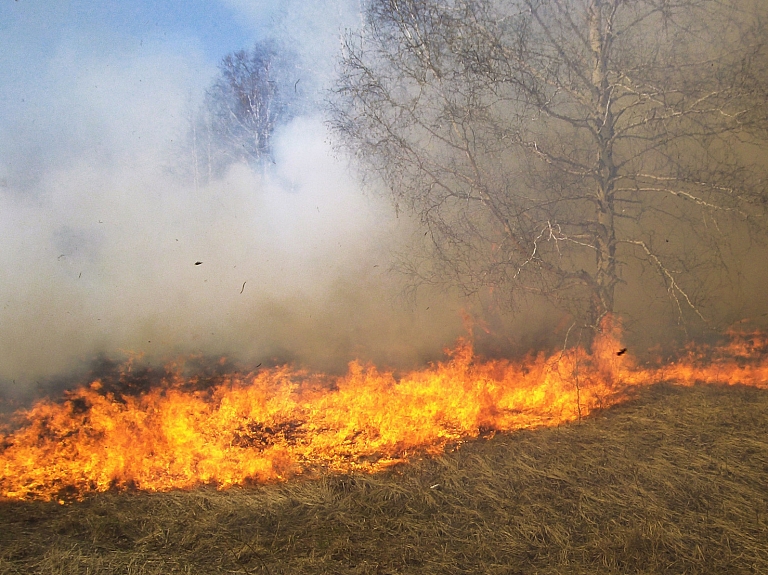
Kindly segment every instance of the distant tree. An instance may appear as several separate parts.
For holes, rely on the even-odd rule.
[[[252,165],[260,165],[272,160],[272,139],[276,126],[291,119],[298,111],[304,93],[296,57],[288,50],[271,41],[258,42],[251,49],[234,52],[223,58],[216,79],[206,93],[204,102],[198,114],[193,117],[189,137],[192,151],[195,182],[208,181],[233,163],[246,162]]]
[[[765,237],[768,202],[765,155],[768,141],[768,42],[765,3],[722,0],[369,0],[365,28],[346,39],[332,105],[332,125],[341,142],[389,186],[395,206],[413,211],[426,230],[429,258],[412,260],[409,270],[419,281],[451,283],[471,294],[487,287],[513,306],[525,294],[544,296],[587,326],[595,327],[606,313],[620,310],[616,287],[630,279],[667,294],[681,323],[704,317],[709,290],[729,266],[729,247],[747,237]]]

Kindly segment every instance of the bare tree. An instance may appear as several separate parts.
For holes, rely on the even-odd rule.
[[[396,208],[413,210],[425,228],[429,258],[412,258],[409,271],[422,281],[453,283],[471,294],[486,287],[513,304],[523,294],[542,295],[593,328],[606,313],[621,310],[619,285],[630,280],[667,293],[681,323],[704,316],[707,288],[729,265],[729,246],[749,233],[765,236],[767,203],[765,154],[768,131],[768,46],[761,4],[723,0],[370,0],[363,31],[347,36],[331,108],[332,124],[341,142],[390,187]]]
[[[299,112],[305,98],[305,87],[300,84],[303,77],[305,85],[309,83],[306,72],[300,70],[297,59],[288,49],[270,41],[258,42],[249,50],[242,50],[228,54],[220,62],[218,75],[206,93],[204,101],[197,113],[191,115],[187,146],[191,159],[189,169],[196,184],[208,182],[233,163],[244,162],[254,165],[262,165],[273,160],[273,134],[278,125],[289,120]]]
[[[219,76],[208,92],[206,106],[213,117],[215,128],[221,141],[236,160],[258,159],[271,155],[271,136],[280,116],[285,110],[285,103],[282,99],[276,73],[278,52],[273,46],[257,44],[251,51],[241,50],[228,55],[221,61]]]

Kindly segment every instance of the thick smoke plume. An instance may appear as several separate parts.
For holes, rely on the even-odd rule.
[[[0,6],[0,294],[0,397],[22,396],[60,376],[84,371],[94,358],[138,355],[157,363],[181,355],[226,356],[252,364],[293,361],[318,369],[340,370],[354,357],[397,368],[434,358],[462,332],[461,311],[469,302],[426,290],[414,299],[402,298],[402,278],[390,272],[393,252],[408,251],[415,227],[382,196],[364,193],[343,159],[334,158],[320,103],[331,82],[343,30],[360,26],[362,4],[356,0],[265,2],[235,0],[206,4],[206,13],[232,14],[244,32],[229,44],[219,40],[218,51],[200,39],[225,23],[204,16],[206,30],[168,30],[142,17],[115,20],[95,3],[68,0],[64,2],[7,2]],[[195,186],[181,166],[188,158],[188,130],[225,53],[247,48],[271,36],[299,54],[302,91],[315,93],[315,106],[276,130],[273,162],[263,169],[237,163],[215,180]],[[477,334],[488,332],[500,337],[486,349],[499,353],[555,341],[562,346],[570,320],[529,305],[513,324],[489,299],[479,298],[484,320],[475,324]],[[750,317],[765,313],[766,266],[748,264],[765,260],[761,247],[740,248],[733,275],[743,274],[741,291],[723,290],[723,317]],[[666,303],[640,293],[628,299],[638,323],[624,322],[649,347],[667,328]],[[135,14],[156,10],[138,1]],[[198,9],[193,2],[173,18]]]
[[[33,385],[82,367],[99,355],[143,354],[147,360],[161,361],[179,354],[225,355],[247,361],[297,361],[319,369],[339,369],[355,357],[389,364],[414,363],[433,356],[462,328],[456,306],[436,297],[408,304],[398,297],[400,286],[389,277],[390,254],[411,231],[408,221],[396,218],[389,205],[363,194],[344,162],[334,158],[321,114],[306,114],[279,128],[275,136],[275,161],[264,170],[236,164],[222,177],[196,189],[177,170],[191,118],[216,72],[216,64],[192,41],[183,37],[144,42],[129,35],[107,39],[113,30],[67,30],[64,21],[45,47],[24,36],[40,24],[41,13],[16,20],[23,26],[0,38],[0,71],[13,81],[3,83],[0,133],[0,391],[4,396],[26,393]],[[306,37],[317,60],[319,46],[326,46],[327,74],[332,70],[334,35],[352,11],[341,9],[327,21],[321,43]],[[285,7],[271,15],[265,10],[252,16],[277,31],[293,28],[291,45],[301,48],[302,31]]]

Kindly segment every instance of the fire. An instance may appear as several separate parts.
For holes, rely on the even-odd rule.
[[[346,375],[338,377],[311,374],[285,366],[246,374],[232,374],[208,390],[195,389],[178,373],[158,387],[137,395],[107,391],[100,380],[68,393],[63,402],[43,400],[16,415],[16,425],[0,439],[0,497],[19,499],[75,499],[88,492],[131,488],[154,491],[189,488],[206,483],[222,488],[250,483],[273,481],[321,470],[340,472],[379,470],[418,454],[435,454],[479,435],[572,421],[626,399],[639,386],[666,380],[688,385],[699,382],[753,385],[768,388],[768,337],[759,333],[731,333],[731,343],[721,348],[690,348],[680,360],[655,368],[639,367],[629,352],[625,355],[616,330],[607,325],[589,353],[580,348],[528,357],[524,362],[478,359],[469,340],[460,340],[446,360],[426,369],[398,375],[353,361]]]

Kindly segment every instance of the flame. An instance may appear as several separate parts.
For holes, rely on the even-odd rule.
[[[483,360],[475,355],[471,342],[462,338],[448,354],[448,359],[422,370],[399,375],[354,361],[345,376],[335,377],[313,374],[286,366],[245,374],[231,374],[210,389],[195,389],[178,371],[163,384],[140,394],[123,394],[108,390],[99,380],[67,393],[63,401],[42,400],[16,415],[16,427],[0,438],[0,497],[15,499],[64,499],[81,497],[88,492],[125,488],[160,491],[212,484],[220,488],[250,483],[273,481],[321,470],[340,472],[379,470],[421,454],[435,454],[479,435],[573,421],[626,399],[638,387],[666,380],[689,386],[697,382],[752,385],[768,389],[768,337],[761,333],[730,332],[731,340],[725,347],[689,347],[680,359],[655,368],[640,367],[631,355],[622,352],[618,327],[608,320],[589,353],[581,348],[530,356],[523,361]]]

